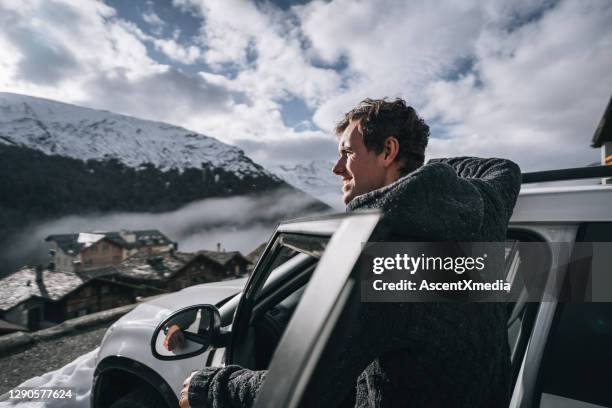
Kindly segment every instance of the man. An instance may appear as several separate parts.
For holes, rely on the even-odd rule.
[[[332,169],[333,173],[342,177],[343,202],[347,205],[355,197],[391,184],[403,176],[422,166],[429,135],[429,128],[418,116],[412,107],[407,106],[403,100],[388,101],[366,99],[356,108],[346,114],[336,127],[336,133],[339,137],[339,158]],[[384,139],[378,135],[390,135]]]
[[[478,407],[505,407],[509,400],[509,353],[506,328],[506,312],[504,304],[404,303],[362,303],[344,351],[326,356],[330,370],[322,395],[305,395],[307,406],[336,406],[343,404],[360,407],[441,406]],[[343,199],[349,211],[376,208],[382,211],[383,217],[375,233],[376,241],[465,241],[488,242],[504,240],[507,226],[520,186],[520,171],[514,163],[499,159],[457,158],[433,160],[423,167],[425,149],[428,141],[429,129],[422,119],[401,98],[393,101],[366,99],[345,115],[336,128],[339,139],[339,158],[332,171],[343,178]],[[266,371],[252,371],[236,366],[206,368],[185,382],[181,403],[181,407],[251,407],[265,378]],[[353,398],[345,396],[350,386],[355,390]]]

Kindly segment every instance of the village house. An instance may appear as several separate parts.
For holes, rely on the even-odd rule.
[[[154,256],[139,254],[130,257],[114,267],[114,271],[106,271],[101,274],[95,271],[83,273],[102,279],[109,279],[136,287],[138,296],[144,296],[156,293],[175,291],[196,284],[238,278],[246,276],[249,262],[240,252],[200,251],[193,253],[185,253],[173,251],[159,253]]]
[[[27,328],[7,321],[2,319],[0,319],[0,336],[6,334],[15,333],[13,332],[22,331],[27,331]]]
[[[244,257],[249,261],[250,264],[247,268],[247,273],[250,274],[253,270],[255,267],[257,262],[263,253],[267,245],[267,242],[263,242],[248,254]]]
[[[20,329],[36,330],[54,325],[68,319],[132,303],[138,298],[175,291],[196,284],[237,278],[246,276],[250,263],[240,252],[210,251],[201,251],[193,253],[183,253],[171,249],[165,252],[147,251],[138,251],[122,261],[115,264],[100,266],[101,260],[96,268],[85,268],[70,272],[55,268],[53,262],[46,268],[40,267],[25,267],[0,280],[0,334]],[[106,242],[106,238],[100,238],[95,241],[100,247]],[[57,243],[65,241],[55,238]]]
[[[78,272],[95,269],[106,266],[117,265],[132,255],[139,254],[151,255],[166,252],[177,248],[177,244],[170,240],[158,230],[146,230],[132,231],[122,230],[118,232],[102,232],[80,233],[49,235],[45,240],[51,244],[50,254],[55,269],[67,272]]]
[[[115,282],[106,282],[95,280],[91,280],[73,273],[54,270],[38,267],[24,267],[0,280],[0,317],[7,322],[21,326],[29,330],[36,330],[52,326],[65,320],[114,307],[129,304],[135,301],[133,289]]]

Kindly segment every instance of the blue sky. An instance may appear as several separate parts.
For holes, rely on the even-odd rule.
[[[581,1],[577,0],[461,1],[308,1],[168,0],[160,1],[28,0],[0,4],[0,91],[22,93],[179,125],[242,147],[253,158],[265,165],[320,159],[331,160],[336,154],[332,127],[344,112],[366,97],[403,97],[413,104],[432,128],[428,157],[467,155],[510,157],[527,170],[577,166],[598,161],[598,152],[588,144],[612,91],[612,3],[608,0]]]

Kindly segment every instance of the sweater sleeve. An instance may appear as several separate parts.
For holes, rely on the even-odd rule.
[[[373,208],[381,209],[384,215],[379,227],[383,235],[394,236],[395,241],[404,241],[396,236],[409,236],[415,240],[419,239],[424,242],[444,240],[451,241],[473,241],[484,240],[499,241],[504,239],[506,227],[513,210],[520,189],[521,177],[520,169],[515,163],[504,159],[486,159],[467,157],[431,160],[428,164],[405,176],[392,184],[357,197],[351,201],[347,207],[348,211]]]
[[[196,373],[190,381],[188,395],[189,403],[192,408],[248,408],[253,406],[258,391],[265,379],[266,371],[254,371],[234,365],[223,367],[208,367]]]
[[[445,163],[452,167],[460,178],[465,179],[478,189],[481,195],[495,208],[500,210],[500,216],[508,220],[512,214],[513,209],[521,186],[521,171],[518,165],[510,160],[497,158],[455,157],[457,158],[432,159],[427,163]]]

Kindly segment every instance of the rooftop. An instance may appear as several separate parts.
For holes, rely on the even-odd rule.
[[[248,254],[245,258],[254,265],[257,261],[266,248],[267,242],[264,242],[261,244]]]
[[[36,268],[32,266],[26,266],[0,280],[0,310],[8,310],[31,297],[40,297],[52,300],[58,300],[83,284],[87,279],[72,273],[57,271],[52,271],[45,269],[40,271],[41,281],[36,280],[37,275]]]
[[[591,147],[601,147],[603,143],[612,142],[612,96],[609,102],[592,139]]]
[[[226,265],[232,258],[238,257],[250,262],[238,251],[221,252],[217,251],[202,250],[197,252],[197,254],[202,255],[218,263],[222,266],[226,266]]]
[[[193,259],[197,256],[191,253],[173,252],[166,252],[152,257],[149,255],[135,255],[128,258],[115,267],[117,275],[124,277],[148,280],[162,280],[167,279],[173,275]]]
[[[44,241],[55,241],[62,250],[68,254],[78,254],[84,249],[101,240],[105,239],[117,245],[122,248],[131,249],[154,245],[169,245],[173,242],[167,238],[164,234],[157,230],[137,230],[133,231],[119,231],[103,232],[97,231],[89,233],[54,234],[47,237]],[[134,236],[133,242],[126,237],[130,235]]]

